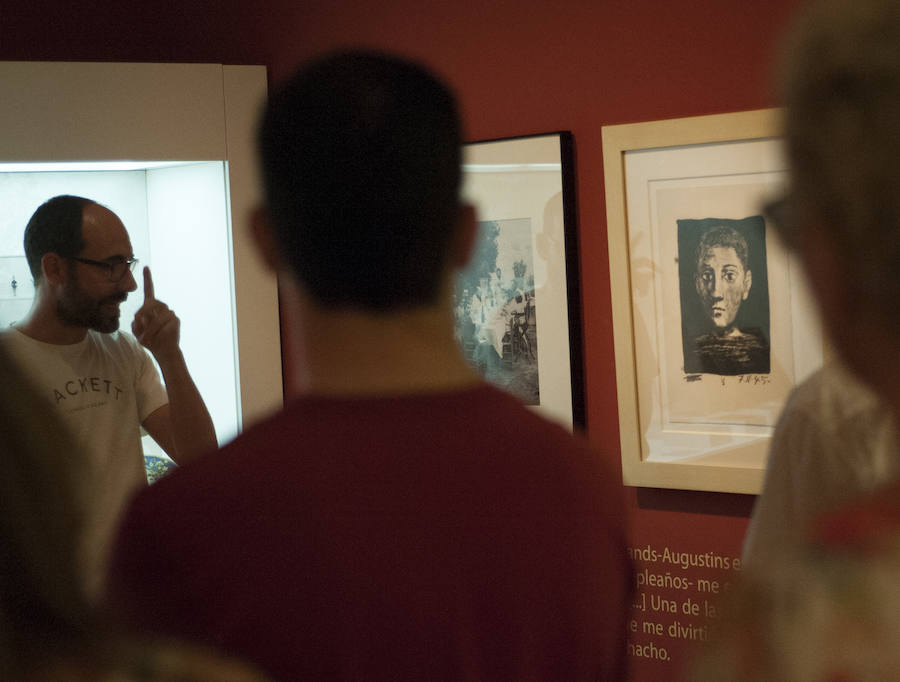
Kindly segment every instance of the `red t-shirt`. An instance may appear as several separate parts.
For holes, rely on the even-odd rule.
[[[279,680],[318,679],[514,679],[519,680],[624,679],[625,619],[632,587],[631,567],[627,558],[621,484],[586,442],[543,420],[494,387],[483,386],[458,392],[379,398],[303,398],[289,405],[284,412],[254,427],[226,447],[180,469],[139,494],[123,522],[111,567],[109,604],[130,626],[215,646],[254,663]]]

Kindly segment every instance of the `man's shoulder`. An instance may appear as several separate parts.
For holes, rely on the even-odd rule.
[[[5,328],[0,328],[0,344],[9,346],[25,344],[31,343],[38,344],[41,343],[33,339],[15,327],[10,326]]]
[[[128,333],[119,330],[108,333],[100,332],[93,330],[88,330],[87,335],[89,342],[96,346],[105,347],[115,347],[126,348],[132,351],[136,349],[139,350],[142,348],[134,336]]]
[[[276,476],[286,468],[313,467],[320,471],[330,467],[349,466],[354,457],[369,465],[374,457],[417,460],[435,456],[443,461],[456,457],[461,461],[501,461],[510,466],[543,460],[549,468],[568,471],[574,466],[596,466],[600,458],[586,439],[540,416],[513,397],[489,385],[466,390],[430,394],[373,398],[334,398],[308,397],[290,400],[282,410],[256,423],[218,451],[208,454],[162,481],[161,490],[171,485],[188,486],[215,479],[222,485],[252,468],[254,477]]]
[[[5,328],[0,328],[0,347],[8,349],[10,348],[19,342],[17,337],[24,336],[13,327],[7,327]]]
[[[21,363],[32,365],[36,363],[51,362],[56,358],[66,357],[75,346],[81,347],[83,343],[72,345],[74,346],[55,344],[41,341],[30,336],[18,329],[10,327],[0,331],[0,347]]]
[[[370,437],[400,437],[403,446],[440,449],[443,443],[466,441],[491,443],[499,439],[536,447],[548,441],[556,446],[587,447],[586,441],[522,404],[517,398],[488,384],[480,384],[466,389],[442,392],[374,397],[306,397],[290,401],[283,410],[255,424],[225,449],[237,451],[257,447],[275,438],[280,447],[298,447],[297,436],[326,438],[330,443],[352,442]],[[419,440],[423,434],[431,434],[431,438],[424,443]]]
[[[134,336],[126,332],[118,331],[106,333],[89,330],[85,341],[100,354],[132,362],[142,362],[150,358],[149,354]]]
[[[874,393],[843,366],[835,363],[828,363],[797,385],[790,395],[786,405],[786,413],[804,415],[808,418],[822,423],[824,428],[838,428],[841,424],[863,418],[880,421],[889,419],[889,413]]]

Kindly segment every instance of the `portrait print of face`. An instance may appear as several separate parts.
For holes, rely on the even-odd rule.
[[[689,374],[705,373],[730,376],[745,374],[765,374],[770,372],[770,352],[769,307],[765,244],[765,225],[762,215],[739,219],[677,219],[680,298],[682,311],[682,342],[684,354],[684,373]]]
[[[734,326],[741,304],[748,298],[752,282],[752,272],[748,266],[746,240],[733,228],[725,226],[713,227],[702,235],[698,251],[696,282],[696,288],[712,324],[723,334],[735,335],[741,332]]]

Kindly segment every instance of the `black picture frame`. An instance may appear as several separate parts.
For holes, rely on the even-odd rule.
[[[455,330],[465,355],[486,380],[520,398],[538,412],[572,430],[585,429],[584,383],[575,184],[574,141],[570,131],[557,132],[470,142],[463,147],[463,198],[475,206],[479,223],[479,234],[470,265],[460,273],[454,293]]]

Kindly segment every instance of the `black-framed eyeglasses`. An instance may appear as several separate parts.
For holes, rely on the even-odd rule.
[[[106,269],[109,281],[114,282],[119,282],[124,276],[126,272],[132,272],[138,262],[137,258],[130,258],[114,262],[100,261],[74,256],[68,256],[69,259],[85,264]]]

